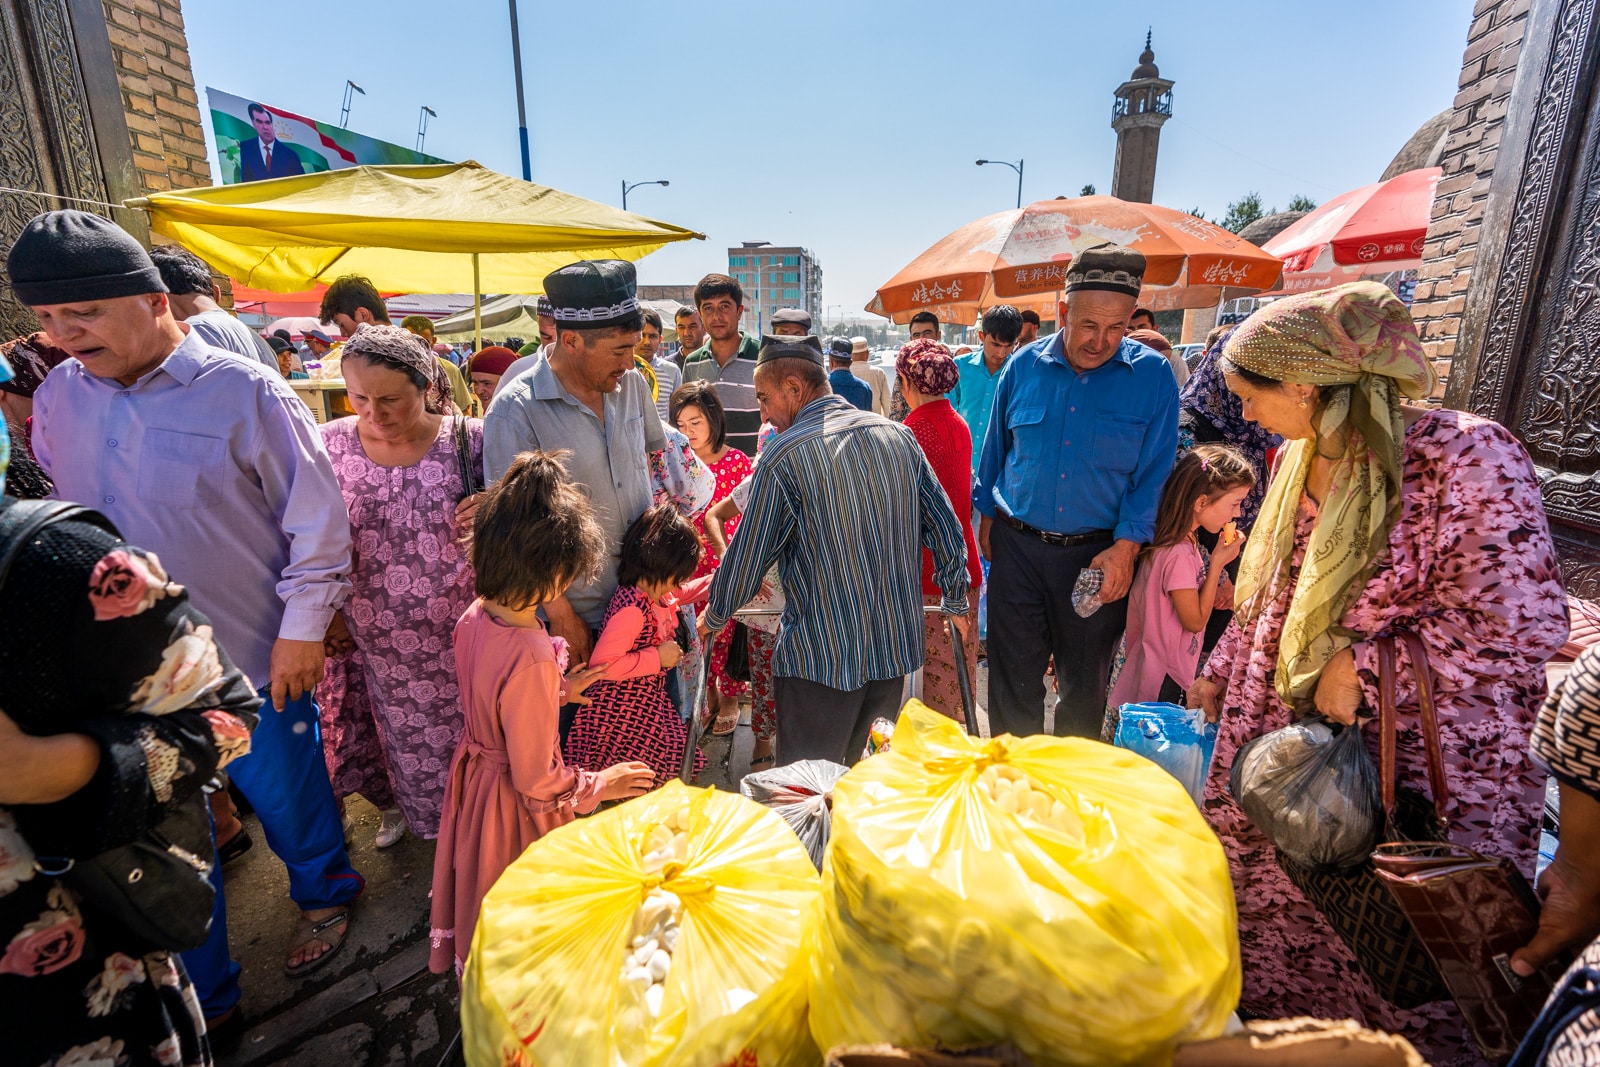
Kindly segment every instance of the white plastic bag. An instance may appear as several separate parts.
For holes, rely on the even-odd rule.
[[[740,783],[741,794],[772,809],[783,818],[794,831],[819,871],[831,832],[833,785],[849,770],[845,766],[824,760],[804,760],[783,766],[747,774]]]

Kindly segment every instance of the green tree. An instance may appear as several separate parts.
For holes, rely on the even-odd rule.
[[[1080,196],[1089,196],[1096,195],[1096,187],[1091,183],[1083,186],[1080,191]]]
[[[1198,219],[1204,220],[1205,216],[1201,208],[1197,207],[1193,207],[1187,211],[1187,214]]]
[[[1275,213],[1276,209],[1264,210],[1259,193],[1252,191],[1236,201],[1229,203],[1219,225],[1233,233],[1237,233],[1253,222],[1270,213]]]
[[[1306,196],[1302,195],[1296,195],[1289,203],[1286,210],[1291,212],[1302,211],[1310,211],[1318,207],[1317,202]]]

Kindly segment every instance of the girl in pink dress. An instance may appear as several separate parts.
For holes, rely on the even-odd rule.
[[[668,697],[665,686],[666,672],[676,666],[683,653],[675,638],[681,605],[703,598],[712,574],[678,588],[695,570],[702,551],[694,528],[670,505],[647,510],[627,531],[621,549],[617,588],[609,604],[591,658],[597,678],[589,687],[589,703],[578,710],[566,743],[565,757],[572,766],[595,770],[623,760],[639,760],[651,766],[658,784],[680,774],[687,727]],[[696,752],[696,772],[704,759]]]
[[[689,440],[697,456],[717,477],[712,504],[724,499],[751,474],[752,466],[746,454],[727,445],[724,410],[712,382],[696,381],[685,384],[673,393],[669,409],[670,419]],[[726,666],[734,627],[730,624],[714,640],[707,684],[707,699],[716,716],[711,732],[719,737],[732,733],[738,722],[738,700],[747,693],[748,684],[726,677]],[[720,561],[706,537],[703,514],[693,520],[704,550],[694,576],[698,578],[713,574]],[[724,526],[725,537],[731,540],[739,523],[736,516]]]
[[[1215,606],[1231,604],[1225,569],[1241,552],[1244,538],[1232,527],[1255,480],[1253,469],[1243,454],[1226,445],[1204,444],[1180,456],[1164,486],[1153,540],[1144,550],[1130,592],[1123,660],[1110,686],[1108,729],[1114,735],[1119,708],[1124,704],[1154,702],[1182,703],[1194,680],[1207,624]],[[1207,556],[1196,535],[1202,527],[1219,536],[1216,549]]]
[[[566,478],[559,452],[521,454],[485,498],[475,516],[472,553],[477,597],[455,625],[454,640],[465,726],[450,767],[434,865],[431,907],[431,970],[459,972],[468,951],[482,899],[507,866],[535,839],[605,801],[641,795],[653,784],[649,766],[638,762],[619,763],[594,773],[564,765],[559,742],[559,710],[564,702],[576,701],[600,672],[578,666],[566,673],[566,643],[551,638],[536,614],[540,604],[564,592],[576,577],[594,571],[606,546],[585,492]]]

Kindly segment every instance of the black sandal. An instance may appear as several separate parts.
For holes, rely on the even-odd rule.
[[[762,767],[768,767],[774,765],[775,757],[773,754],[769,754],[761,757],[754,757],[750,762],[749,766],[752,771]]]
[[[225,866],[249,851],[253,845],[253,840],[247,830],[241,828],[236,834],[225,843],[217,846],[218,862]]]

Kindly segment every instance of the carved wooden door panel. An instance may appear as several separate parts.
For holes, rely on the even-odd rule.
[[[82,199],[80,203],[8,193],[0,196],[0,255],[9,250],[27,220],[42,211],[69,205],[107,213],[98,203],[142,195],[134,168],[122,99],[100,0],[0,0],[0,186]],[[0,286],[0,341],[37,326],[30,313],[15,302],[8,286]],[[143,240],[149,231],[138,212],[119,211],[117,220]]]
[[[1568,588],[1589,599],[1600,599],[1600,83],[1600,35],[1595,0],[1537,0],[1532,10],[1501,143],[1458,346],[1459,379],[1453,376],[1446,402],[1501,421],[1524,442],[1535,462]]]
[[[1509,426],[1524,441],[1539,470],[1547,511],[1566,544],[1568,581],[1584,588],[1586,597],[1600,596],[1600,582],[1591,557],[1600,540],[1600,105],[1593,78],[1585,88],[1584,118],[1574,131],[1576,137],[1563,202],[1555,218],[1554,235],[1541,272],[1543,283],[1535,303],[1531,339],[1512,396]]]

